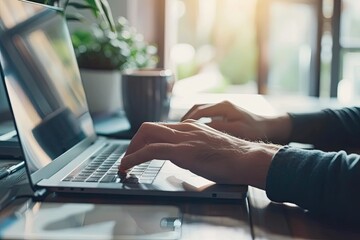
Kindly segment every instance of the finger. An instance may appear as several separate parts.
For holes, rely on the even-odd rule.
[[[127,150],[125,155],[130,154],[142,148],[146,145],[153,143],[180,143],[185,141],[194,136],[190,132],[194,130],[201,129],[200,127],[190,123],[186,124],[180,123],[176,124],[172,123],[145,123],[141,125],[138,131],[134,136]]]
[[[227,109],[224,103],[222,103],[218,104],[204,105],[200,106],[193,111],[191,112],[185,117],[182,119],[199,119],[203,117],[225,117],[227,113]]]
[[[188,119],[183,122],[176,124],[164,124],[164,126],[166,126],[173,129],[173,130],[182,132],[183,133],[183,137],[182,140],[192,140],[188,138],[191,138],[193,139],[197,137],[196,136],[197,132],[194,131],[205,131],[209,132],[218,133],[218,131],[217,130],[213,128],[208,126],[208,125],[197,121],[192,119]]]
[[[188,119],[184,121],[179,123],[159,123],[162,125],[169,128],[174,130],[176,131],[189,132],[197,129],[200,127],[196,124],[197,122],[197,121],[192,119]]]
[[[190,119],[186,119],[181,122],[183,123],[196,123],[197,121],[198,120]]]
[[[182,121],[186,119],[188,119],[188,118],[187,116],[192,113],[192,112],[197,110],[197,108],[201,106],[205,105],[207,104],[197,104],[192,107],[191,108],[188,112],[184,114],[185,115],[181,118],[181,122]]]
[[[129,145],[125,155],[130,154],[136,151],[141,148],[145,145],[156,142],[160,142],[175,143],[181,141],[177,138],[179,138],[178,134],[172,129],[161,124],[155,123],[143,123],[132,139]]]
[[[119,171],[123,172],[124,171],[137,165],[154,159],[161,159],[165,160],[170,159],[175,163],[173,164],[178,164],[180,156],[182,156],[182,150],[181,145],[177,144],[165,143],[156,143],[150,144],[145,146],[137,151],[131,154],[127,155],[123,157],[119,166]]]

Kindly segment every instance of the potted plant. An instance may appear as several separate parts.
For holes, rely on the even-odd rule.
[[[93,25],[90,31],[86,30],[77,30],[72,33],[72,39],[79,66],[88,100],[89,108],[92,113],[104,113],[113,112],[122,107],[121,94],[121,72],[126,69],[133,68],[146,68],[156,66],[156,48],[144,42],[142,35],[138,34],[135,29],[130,27],[126,18],[119,18],[115,23],[116,33],[107,28],[103,28],[97,25]]]
[[[89,106],[90,112],[94,114],[108,113],[112,113],[122,108],[121,85],[121,72],[126,69],[133,68],[150,68],[155,66],[157,62],[157,51],[156,47],[144,41],[143,36],[136,31],[124,17],[114,20],[107,0],[83,0],[79,1],[63,0],[44,0],[46,4],[57,5],[63,8],[68,22],[73,21],[79,21],[87,25],[85,28],[77,29],[71,32],[72,40],[87,98]],[[78,10],[90,10],[95,20],[89,21],[87,18],[80,14]],[[70,9],[76,9],[76,12]]]

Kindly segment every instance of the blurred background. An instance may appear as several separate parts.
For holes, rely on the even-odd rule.
[[[342,101],[352,101],[360,98],[360,1],[356,0],[146,0],[117,1],[112,0],[108,3],[119,5],[113,7],[114,14],[125,16],[148,40],[158,46],[161,59],[159,65],[170,67],[176,70],[178,80],[175,90],[175,94],[187,94],[195,92],[259,93],[270,95],[302,95],[326,98],[337,97]]]

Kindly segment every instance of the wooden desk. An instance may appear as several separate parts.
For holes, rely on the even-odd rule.
[[[267,197],[265,191],[250,187],[249,190],[249,204],[252,230],[256,239],[355,239],[360,239],[360,230],[353,227],[348,227],[327,222],[323,219],[318,219],[302,209],[292,204],[277,204],[270,201]],[[337,208],[342,206],[333,206]]]
[[[336,239],[360,239],[360,233],[357,229],[331,225],[321,220],[317,219],[298,207],[285,204],[277,204],[270,202],[264,191],[250,187],[247,200],[242,202],[232,201],[219,201],[184,199],[169,199],[132,197],[126,198],[115,198],[84,195],[61,195],[51,194],[46,201],[65,202],[93,202],[102,203],[106,202],[117,203],[130,203],[137,204],[141,203],[156,204],[170,204],[178,206],[183,213],[182,239],[202,239],[206,240],[219,239]],[[171,113],[174,119],[184,113],[191,104],[204,102],[215,102],[227,99],[231,100],[243,107],[258,113],[271,114],[282,111],[318,110],[328,106],[329,102],[317,101],[311,98],[302,99],[300,104],[295,100],[291,103],[289,99],[273,98],[266,98],[256,95],[233,95],[227,96],[222,95],[218,96],[200,96],[192,101],[187,101],[183,102],[183,108],[173,109]],[[7,211],[0,211],[0,219],[8,214],[17,206],[14,203]],[[331,106],[344,106],[336,102],[331,102]],[[303,108],[293,106],[297,104]]]

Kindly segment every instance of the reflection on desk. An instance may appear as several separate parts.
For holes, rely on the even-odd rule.
[[[121,205],[81,203],[65,203],[37,202],[35,203],[30,200],[11,216],[0,222],[0,239],[7,239],[87,239],[161,239],[166,240],[179,239],[181,235],[181,215],[178,208],[171,206],[137,205]]]
[[[182,215],[182,224],[181,239],[192,239],[196,240],[201,239],[252,239],[250,221],[248,213],[247,200],[232,200],[202,199],[175,198],[161,197],[147,197],[125,196],[118,198],[114,198],[110,196],[105,196],[101,197],[93,195],[58,194],[47,198],[47,201],[64,202],[70,202],[106,204],[117,204],[124,205],[131,204],[136,206],[141,205],[165,206],[170,205],[178,207]]]

